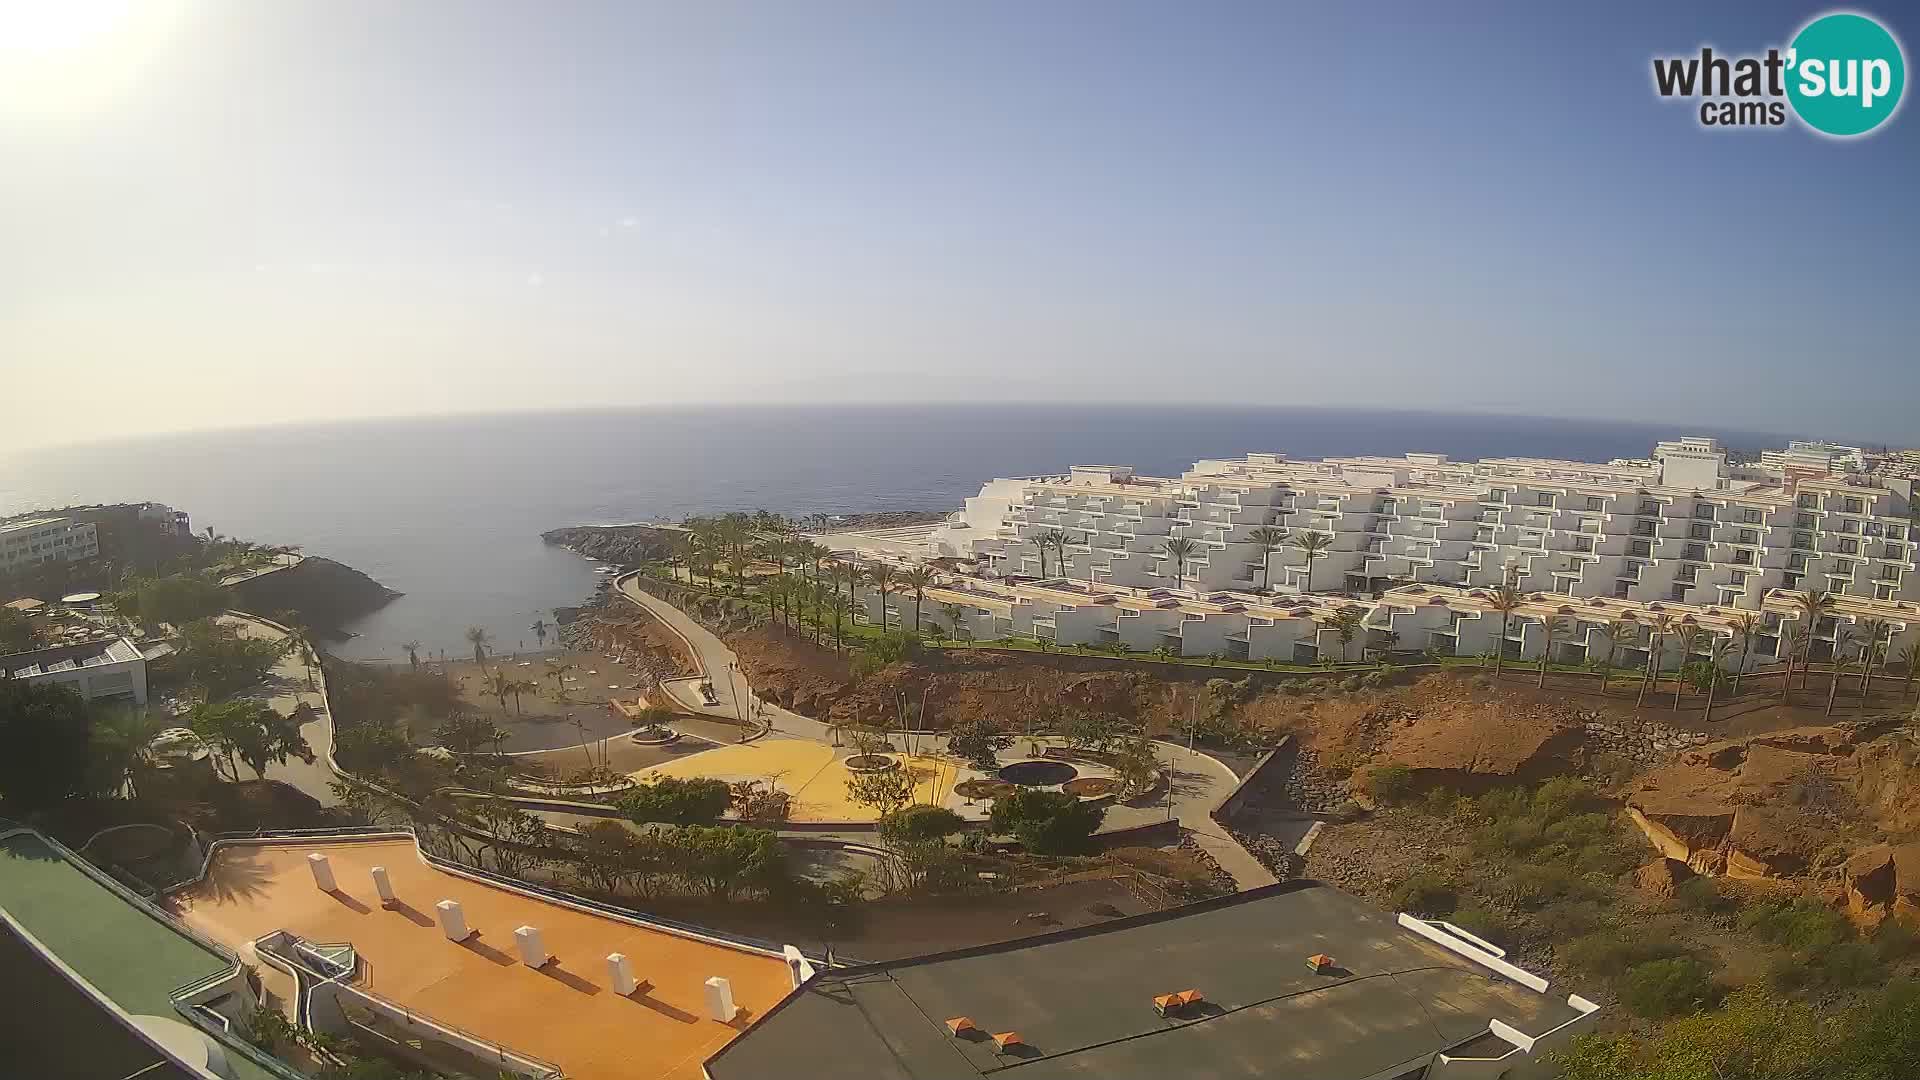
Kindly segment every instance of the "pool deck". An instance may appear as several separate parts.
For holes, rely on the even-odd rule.
[[[362,989],[438,1021],[557,1065],[574,1080],[659,1077],[692,1080],[701,1076],[701,1062],[787,994],[791,983],[784,961],[760,952],[631,922],[441,870],[421,859],[412,840],[315,840],[291,844],[230,844],[217,849],[206,879],[172,897],[187,925],[235,949],[281,928],[314,942],[350,942],[368,964]],[[742,1014],[728,1025],[707,1017],[703,981],[714,975],[728,977]],[[555,961],[536,971],[520,963],[512,932],[521,925],[538,926]],[[435,919],[435,904],[457,899],[477,936],[460,945],[446,940]],[[611,991],[604,957],[615,951],[629,957],[642,989],[626,998]],[[317,890],[306,861],[310,851],[327,855],[340,888],[331,894]],[[387,868],[400,903],[382,907],[368,873],[375,864]]]

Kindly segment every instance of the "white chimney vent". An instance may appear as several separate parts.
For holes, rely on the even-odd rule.
[[[450,899],[441,901],[435,905],[443,932],[449,941],[462,942],[473,934],[467,925],[462,907],[458,902]]]
[[[325,892],[337,891],[336,879],[326,856],[318,853],[311,853],[306,857],[317,888]]]
[[[715,976],[707,979],[704,984],[707,1008],[712,1018],[723,1023],[730,1023],[735,1017],[738,1011],[734,1001],[729,980],[723,977]]]
[[[528,967],[538,968],[547,963],[552,957],[544,950],[542,935],[538,927],[524,925],[514,930],[514,938],[523,963]]]
[[[606,957],[609,979],[615,993],[624,996],[634,993],[638,987],[638,981],[633,973],[631,961],[621,953],[613,953]]]
[[[370,869],[370,874],[377,893],[383,905],[393,903],[397,898],[385,866],[375,866]]]

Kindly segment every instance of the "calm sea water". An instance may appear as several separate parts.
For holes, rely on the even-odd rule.
[[[394,657],[409,639],[458,652],[464,627],[482,624],[506,647],[525,639],[530,621],[586,596],[598,581],[581,559],[540,543],[540,532],[563,525],[674,518],[693,513],[762,507],[788,513],[952,508],[990,477],[1054,472],[1076,463],[1132,464],[1145,474],[1176,474],[1197,459],[1269,450],[1302,456],[1438,451],[1460,458],[1531,455],[1593,460],[1645,455],[1658,438],[1709,433],[1743,449],[1785,443],[1765,433],[1553,419],[1322,410],[1123,407],[872,406],[853,408],[716,408],[414,419],[203,433],[0,457],[0,513],[76,503],[156,500],[190,511],[195,527],[272,543],[292,543],[360,569],[407,596],[348,629],[359,635],[336,650],[350,657]]]

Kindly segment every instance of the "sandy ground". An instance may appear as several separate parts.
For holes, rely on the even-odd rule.
[[[469,708],[513,734],[501,748],[509,753],[573,746],[628,732],[633,725],[613,713],[606,703],[613,698],[631,699],[645,691],[645,676],[598,652],[562,652],[527,658],[510,653],[491,655],[483,667],[470,659],[448,663],[448,672]],[[522,692],[518,701],[509,693],[504,706],[485,688],[495,671],[504,672],[510,680],[535,683],[537,688]],[[564,698],[551,672],[571,664],[564,674]]]
[[[661,776],[718,778],[731,782],[746,780],[771,780],[793,796],[790,820],[808,822],[867,822],[879,819],[876,810],[849,802],[845,791],[850,774],[841,762],[853,751],[798,739],[770,738],[747,744],[728,746],[636,772],[637,780]],[[907,757],[906,766],[918,775],[915,800],[940,805],[966,802],[951,795],[961,771],[953,765],[925,757]]]

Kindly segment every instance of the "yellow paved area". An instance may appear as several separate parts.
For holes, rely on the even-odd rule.
[[[770,780],[793,797],[790,820],[815,822],[866,822],[878,819],[875,810],[852,803],[846,796],[850,773],[841,762],[855,751],[798,739],[764,739],[754,743],[723,747],[670,761],[632,774],[637,780],[663,776],[686,778],[712,778],[733,782],[745,780]],[[943,805],[951,798],[959,771],[953,764],[928,757],[904,757],[905,766],[917,777],[915,802]]]
[[[574,1080],[618,1080],[655,1077],[699,1080],[702,1061],[785,996],[791,983],[783,960],[553,903],[544,898],[447,873],[420,860],[412,841],[314,841],[291,845],[235,845],[220,850],[205,880],[174,897],[187,924],[237,950],[279,928],[316,942],[351,942],[368,963],[366,990],[439,1021],[558,1065]],[[729,1025],[708,1018],[702,982],[715,974],[729,979],[742,1015]],[[555,961],[538,971],[518,962],[513,931],[520,925],[538,926]],[[436,902],[457,899],[478,935],[462,945],[447,941],[434,919]],[[642,987],[627,997],[612,992],[604,958],[614,951],[629,957]],[[305,858],[315,850],[328,856],[340,888],[332,894],[317,890]],[[382,907],[368,873],[375,864],[387,868],[400,903]]]

